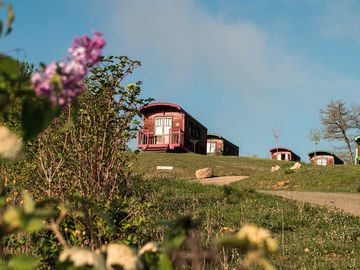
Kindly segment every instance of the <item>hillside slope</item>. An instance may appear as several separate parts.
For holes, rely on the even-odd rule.
[[[329,167],[317,166],[311,166],[305,163],[299,171],[292,171],[289,169],[294,162],[278,161],[267,159],[245,157],[207,156],[188,153],[189,154],[157,153],[141,152],[138,156],[137,161],[134,165],[138,173],[149,179],[156,178],[176,178],[189,180],[194,179],[194,174],[197,169],[206,167],[210,167],[213,169],[215,176],[236,175],[246,175],[251,177],[233,185],[248,189],[265,189],[269,190],[278,189],[305,191],[357,192],[360,187],[360,166],[354,165],[338,165]],[[157,172],[155,167],[159,165],[174,166],[173,172]],[[270,173],[271,167],[279,164],[281,170],[274,173]],[[280,181],[288,181],[287,186],[279,187],[274,186]]]

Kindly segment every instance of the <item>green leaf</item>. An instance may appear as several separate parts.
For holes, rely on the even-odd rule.
[[[7,4],[7,9],[8,15],[6,25],[6,33],[5,33],[6,35],[10,33],[12,30],[12,24],[15,18],[15,14],[13,10],[13,8],[11,4]]]
[[[18,62],[12,58],[7,56],[2,56],[0,59],[0,73],[2,74],[7,78],[12,80],[16,80],[18,78],[20,70],[20,67],[19,62]]]
[[[6,198],[4,196],[0,196],[0,207],[4,206],[6,202]]]
[[[169,254],[163,253],[161,255],[160,253],[159,260],[159,269],[162,270],[172,270],[172,266],[171,261],[168,255]]]
[[[74,125],[73,119],[70,118],[64,125],[65,126],[61,127],[59,131],[61,132],[59,133],[65,133],[71,129]]]
[[[30,140],[37,136],[41,132],[48,127],[57,114],[57,110],[53,108],[53,107],[49,102],[45,100],[41,100],[34,98],[27,98],[24,102],[22,112],[22,128],[24,132],[24,140]]]
[[[168,246],[170,249],[174,249],[179,248],[184,241],[185,241],[186,237],[184,234],[180,234],[176,235],[170,239],[168,241]]]
[[[35,208],[35,204],[33,199],[30,194],[26,191],[24,191],[22,195],[23,195],[23,208],[25,213],[28,214],[32,213],[33,212]]]
[[[44,224],[42,220],[34,217],[29,217],[28,221],[26,222],[25,227],[24,229],[28,232],[35,232],[40,230],[44,228]]]
[[[59,151],[58,156],[59,158],[65,160],[66,158],[64,153],[60,152]]]
[[[78,100],[76,99],[72,102],[71,107],[71,117],[74,123],[77,121],[78,116],[80,108],[80,104]]]
[[[2,89],[0,91],[0,111],[2,111],[6,106],[9,102],[10,101],[9,94],[8,92]]]
[[[1,19],[0,21],[0,36],[2,34],[3,28],[3,23]]]
[[[22,218],[21,214],[19,210],[12,206],[11,205],[5,212],[3,216],[3,220],[9,225],[14,228],[18,228],[21,226],[22,222],[21,218]]]
[[[8,265],[0,256],[0,269],[3,270],[8,270],[9,268],[8,269]]]
[[[11,260],[9,262],[9,266],[13,268],[15,270],[31,270],[37,268],[37,267],[39,264],[38,260],[35,258],[28,255],[18,255],[11,258]]]

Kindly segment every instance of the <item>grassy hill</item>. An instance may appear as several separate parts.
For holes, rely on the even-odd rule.
[[[360,239],[360,218],[303,203],[297,203],[293,201],[256,192],[255,189],[273,189],[273,184],[281,180],[288,179],[290,184],[283,189],[304,190],[337,191],[345,191],[356,192],[360,182],[360,166],[351,166],[317,167],[304,164],[302,168],[295,173],[288,169],[293,163],[264,159],[241,157],[215,157],[192,154],[140,153],[135,164],[136,171],[147,179],[139,187],[138,192],[154,205],[154,210],[150,215],[150,220],[175,220],[178,216],[189,215],[202,221],[197,232],[205,242],[220,233],[223,228],[239,229],[242,224],[251,223],[269,229],[280,243],[280,252],[271,258],[278,269],[358,269],[360,265],[360,254],[357,250]],[[194,179],[195,170],[204,167],[212,167],[216,176],[231,175],[250,175],[249,179],[224,187],[201,185],[192,181],[183,181],[189,179]],[[174,166],[174,171],[169,173],[160,173],[154,168],[158,165],[167,165]],[[161,238],[163,230],[154,224],[152,236]],[[275,165],[282,166],[279,172],[271,173],[270,168]],[[237,264],[236,260],[230,262],[229,269],[235,269]]]
[[[148,219],[156,221],[163,220],[174,220],[180,216],[188,215],[201,221],[199,228],[194,233],[206,242],[219,235],[226,229],[238,230],[243,224],[249,223],[257,225],[270,230],[279,243],[280,251],[269,259],[280,269],[357,269],[360,265],[360,253],[357,252],[360,239],[360,218],[333,212],[325,208],[315,207],[305,203],[297,203],[281,198],[267,195],[248,190],[244,190],[236,186],[224,187],[212,186],[176,179],[153,179],[140,185],[138,192],[144,196],[144,200],[151,202],[153,206],[152,211]],[[156,222],[151,229],[147,230],[147,235],[154,240],[161,240],[165,228],[158,226]],[[240,257],[227,254],[226,256],[221,255],[229,265],[228,269],[236,269]],[[219,266],[212,266],[206,269],[226,269]]]
[[[305,163],[299,171],[294,171],[288,170],[294,162],[278,161],[274,161],[269,159],[265,159],[246,157],[228,157],[208,156],[193,154],[152,153],[145,152],[138,154],[138,160],[135,165],[137,172],[141,174],[146,178],[165,178],[194,179],[194,173],[198,168],[211,167],[216,176],[233,175],[246,175],[251,177],[233,185],[246,189],[266,189],[270,190],[275,189],[274,185],[279,181],[288,180],[288,184],[281,189],[303,191],[327,191],[358,192],[360,185],[360,166],[354,165],[338,165],[329,167],[317,166],[311,166]],[[157,172],[155,168],[158,165],[167,165],[174,166],[173,172]],[[279,164],[281,170],[274,173],[270,173],[271,167]]]

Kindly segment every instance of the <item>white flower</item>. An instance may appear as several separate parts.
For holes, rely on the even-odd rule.
[[[122,244],[109,244],[101,249],[106,250],[106,267],[109,269],[113,269],[112,266],[115,265],[120,265],[122,266],[124,270],[135,270],[141,268],[141,263],[139,259],[133,250],[127,246]]]
[[[0,156],[7,159],[14,159],[18,157],[23,147],[23,143],[21,138],[7,128],[3,126],[0,126]]]
[[[251,247],[258,249],[265,249],[269,252],[272,253],[276,251],[277,249],[277,243],[275,239],[271,238],[270,232],[269,231],[251,224],[247,224],[242,227],[239,232],[235,234],[236,238],[239,240],[244,241],[248,241]]]
[[[157,244],[153,242],[149,242],[147,243],[141,248],[139,252],[138,251],[139,256],[141,256],[146,253],[148,252],[152,253],[156,253],[159,249],[158,244]]]
[[[69,261],[73,262],[74,266],[78,267],[83,266],[89,265],[90,266],[94,265],[95,259],[94,253],[93,253],[89,250],[78,248],[70,248],[66,249],[60,254],[59,259],[60,262]]]

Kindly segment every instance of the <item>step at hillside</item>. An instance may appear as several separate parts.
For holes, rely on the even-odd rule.
[[[168,149],[168,147],[164,147],[162,146],[160,147],[156,147],[146,148],[145,151],[152,152],[166,152]]]

